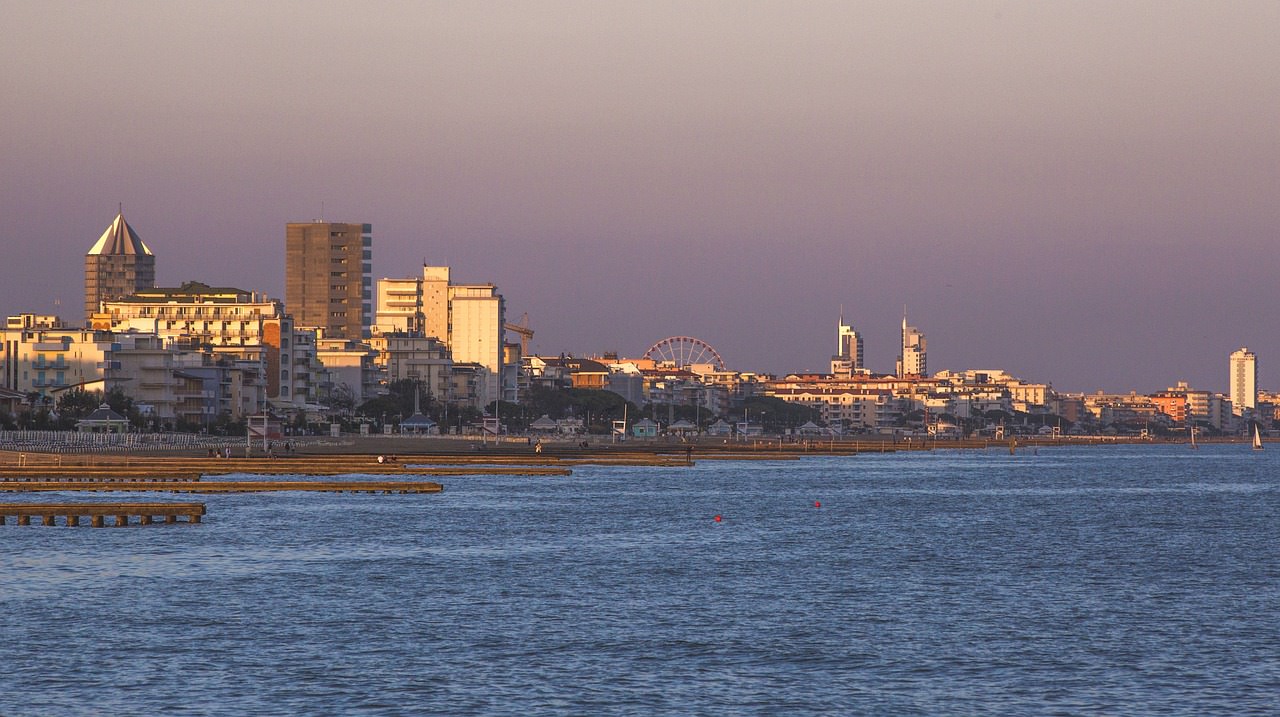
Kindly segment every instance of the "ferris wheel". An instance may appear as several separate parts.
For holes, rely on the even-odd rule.
[[[645,352],[644,357],[660,363],[668,363],[682,369],[694,364],[712,364],[718,372],[726,370],[724,361],[714,348],[700,339],[685,336],[667,337],[656,343]]]

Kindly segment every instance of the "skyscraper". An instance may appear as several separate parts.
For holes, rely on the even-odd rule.
[[[832,357],[831,364],[831,371],[834,376],[848,377],[864,368],[864,357],[862,336],[851,327],[845,323],[842,309],[837,329],[837,334],[838,341],[837,354]]]
[[[155,256],[124,219],[121,211],[85,256],[85,321],[89,321],[94,313],[98,311],[100,301],[118,299],[155,286]]]
[[[326,338],[359,340],[368,337],[371,321],[373,294],[371,264],[371,224],[316,222],[288,223],[286,230],[286,308],[299,327],[323,329]]]
[[[1256,355],[1245,346],[1230,354],[1230,398],[1232,402],[1232,410],[1235,415],[1243,415],[1246,410],[1252,411],[1257,408],[1256,361]]]
[[[908,325],[905,310],[902,325],[902,352],[898,362],[897,373],[901,377],[912,376],[927,377],[927,342],[924,334],[914,327]]]

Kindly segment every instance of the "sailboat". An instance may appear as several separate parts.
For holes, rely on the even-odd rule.
[[[1255,423],[1252,444],[1253,450],[1263,450],[1263,445],[1261,440],[1260,433],[1258,426]]]
[[[1198,444],[1197,446],[1196,439],[1197,429],[1194,424],[1189,428],[1190,434],[1190,448],[1194,450],[1198,449]]]

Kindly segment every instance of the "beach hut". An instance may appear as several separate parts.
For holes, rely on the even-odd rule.
[[[652,420],[647,418],[643,418],[632,423],[632,430],[633,436],[640,438],[651,438],[656,437],[657,433],[658,424]]]
[[[707,434],[713,436],[727,436],[732,434],[732,427],[729,423],[722,419],[719,419],[708,427],[706,431]]]

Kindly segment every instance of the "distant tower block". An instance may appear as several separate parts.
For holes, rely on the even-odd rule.
[[[87,253],[85,263],[85,317],[86,323],[98,310],[100,301],[120,299],[155,286],[155,258],[152,252],[125,220],[121,211],[101,237]]]
[[[925,335],[915,327],[908,325],[906,316],[904,311],[902,330],[901,354],[897,364],[897,373],[899,377],[927,377],[927,343]]]
[[[1257,355],[1246,347],[1242,347],[1230,355],[1230,395],[1233,413],[1238,416],[1257,408]]]
[[[300,327],[324,328],[326,338],[359,340],[369,337],[372,320],[373,289],[371,269],[372,229],[370,224],[315,221],[288,223],[286,227],[285,258],[286,307]]]
[[[847,378],[864,370],[864,353],[862,336],[850,325],[846,324],[842,309],[838,326],[838,343],[837,352],[831,359],[831,372],[834,376]]]

